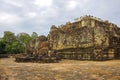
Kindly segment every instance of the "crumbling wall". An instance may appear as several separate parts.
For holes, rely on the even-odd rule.
[[[68,29],[66,32],[66,30],[62,30],[58,28],[51,28],[49,35],[50,45],[52,48],[52,49],[57,50],[63,49],[74,48],[84,48],[93,46],[93,29],[90,27],[86,27],[88,26],[80,28],[78,27],[79,28],[75,27],[73,29],[73,27]]]
[[[99,47],[104,48],[109,46],[109,34],[107,33],[106,32],[104,27],[102,26],[98,26],[94,27],[94,45],[95,47]]]
[[[97,59],[105,57],[109,57],[109,53],[111,50],[118,51],[118,49],[110,48],[111,44],[111,40],[110,40],[112,36],[118,36],[119,31],[116,25],[113,24],[108,22],[109,21],[96,20],[89,18],[85,18],[81,20],[76,22],[60,26],[61,27],[52,26],[50,30],[49,36],[50,48],[54,50],[59,52],[57,53],[63,53],[61,54],[65,57],[64,58],[82,59],[86,58],[87,59],[95,58]],[[119,45],[118,43],[117,45]]]
[[[50,50],[54,51],[58,53],[62,53],[62,54],[64,58],[81,59],[87,59],[96,58],[96,59],[104,57],[103,56],[103,54],[105,54],[107,58],[109,53],[109,52],[113,53],[116,55],[118,55],[120,50],[119,50],[120,48],[118,47],[110,47],[115,45],[111,44],[113,43],[117,43],[116,44],[115,46],[120,46],[119,42],[120,32],[120,28],[119,28],[114,24],[113,24],[108,21],[104,21],[98,18],[88,16],[83,18],[78,21],[71,23],[72,22],[68,22],[64,25],[59,26],[57,27],[54,25],[52,26],[48,35],[48,37],[41,36],[32,40],[31,41],[27,46],[27,53],[30,54],[35,55],[39,55],[44,53],[48,53]],[[117,37],[117,40],[113,41],[113,37]],[[117,53],[117,54],[114,53],[118,52]]]
[[[28,43],[26,51],[28,55],[34,56],[38,56],[39,54],[46,53],[48,51],[49,45],[48,41],[46,40],[48,40],[47,37],[43,36],[39,36],[39,37],[33,39]]]
[[[49,34],[50,46],[53,48],[51,49],[58,50],[62,49],[75,48],[81,48],[96,47],[108,47],[109,45],[109,35],[108,30],[109,32],[109,27],[105,27],[104,23],[103,25],[102,25],[96,22],[97,23],[94,23],[94,27],[93,24],[89,24],[88,26],[84,26],[80,27],[80,25],[79,26],[75,26],[81,23],[81,22],[79,23],[74,23],[70,25],[72,26],[68,26],[70,27],[64,25],[64,27],[60,27],[58,28],[54,26],[52,26]],[[94,22],[95,22],[96,21],[91,20],[93,21],[88,20],[88,21],[93,23]],[[85,20],[84,22],[86,22]],[[86,23],[85,25],[87,25]],[[67,31],[66,29],[67,27]]]

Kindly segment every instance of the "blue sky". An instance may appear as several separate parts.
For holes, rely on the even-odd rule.
[[[31,34],[32,32],[36,32],[40,35],[47,35],[52,24],[57,26],[63,24],[64,24],[69,21],[71,21],[71,23],[74,19],[84,15],[92,15],[100,18],[104,20],[108,20],[113,23],[118,24],[116,25],[120,26],[120,0],[0,0],[0,37],[2,37],[5,30],[6,31],[11,31],[17,34],[23,32],[25,32]]]

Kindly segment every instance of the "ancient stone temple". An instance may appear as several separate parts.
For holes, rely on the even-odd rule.
[[[98,18],[91,16],[82,16],[82,17],[75,19],[75,21],[71,23],[72,22],[68,22],[64,25],[62,25],[57,27],[54,25],[52,25],[52,26],[49,33],[47,37],[43,36],[38,37],[30,41],[28,45],[27,46],[26,53],[30,56],[26,57],[31,60],[35,59],[37,61],[47,61],[47,62],[51,61],[53,62],[57,60],[64,59],[68,59],[87,60],[104,60],[112,58],[120,58],[120,28],[116,25],[108,21],[105,21],[99,18]],[[18,58],[18,61],[21,60],[21,58]],[[30,58],[31,57],[33,58]],[[26,61],[26,58],[25,59]]]
[[[109,56],[114,56],[116,58],[120,57],[120,28],[116,27],[118,26],[114,24],[109,22],[110,21],[104,21],[99,18],[98,18],[91,16],[85,16],[75,19],[75,22],[71,23],[72,22],[68,22],[64,25],[60,25],[62,26],[57,27],[54,25],[51,27],[50,32],[48,38],[48,39],[50,43],[50,48],[56,52],[62,55],[63,58],[70,59],[105,59],[111,57]]]

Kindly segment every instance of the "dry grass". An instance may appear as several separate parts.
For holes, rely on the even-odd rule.
[[[14,58],[3,58],[5,59],[0,59],[0,80],[120,80],[120,60],[113,60],[100,62],[94,61],[83,61],[65,60],[60,61],[62,62],[56,63],[18,63],[14,62]]]

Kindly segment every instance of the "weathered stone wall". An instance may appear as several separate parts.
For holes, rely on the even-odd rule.
[[[81,48],[85,47],[89,47],[93,46],[93,31],[92,33],[93,29],[90,27],[91,28],[87,27],[78,28],[80,27],[77,28],[75,27],[71,28],[70,30],[70,27],[67,31],[61,30],[58,28],[55,29],[53,28],[52,27],[49,35],[50,44],[52,48],[53,49],[57,50],[64,49],[73,48],[77,48],[81,47]]]
[[[66,58],[71,59],[69,58],[76,59],[88,59],[97,58],[95,59],[103,58],[103,54],[107,59],[109,56],[109,54],[113,53],[116,57],[116,54],[118,57],[119,50],[120,48],[118,48],[114,47],[112,43],[115,43],[115,46],[120,46],[119,41],[119,40],[112,41],[110,40],[114,37],[120,38],[120,30],[115,24],[111,23],[108,21],[104,21],[100,19],[97,19],[93,17],[92,18],[87,16],[75,22],[71,23],[70,22],[65,24],[66,25],[62,25],[58,27],[57,27],[53,25],[50,30],[49,36],[48,36],[50,44],[51,49],[52,49],[60,53],[62,53],[63,57]],[[112,51],[112,52],[109,51],[113,50]]]
[[[85,22],[84,24],[82,24],[83,20],[81,23],[81,21],[76,23],[76,22],[69,25],[70,26],[66,25],[65,27],[65,25],[58,28],[54,26],[52,26],[49,34],[50,46],[51,44],[52,49],[58,50],[61,49],[76,48],[81,48],[96,47],[108,47],[109,45],[109,27],[104,24],[102,25],[98,22],[92,20],[92,21],[88,19],[88,20],[83,22]],[[85,23],[87,22],[89,23]]]
[[[94,46],[96,47],[100,47],[104,48],[109,46],[109,34],[105,31],[109,29],[108,28],[105,30],[104,26],[97,26],[95,27],[94,28]]]
[[[49,50],[58,51],[56,52],[61,53],[65,56],[64,57],[68,58],[85,59],[83,58],[90,59],[94,57],[98,58],[104,56],[101,54],[106,54],[106,57],[108,57],[108,52],[113,53],[115,54],[117,52],[116,56],[117,55],[118,55],[120,47],[119,46],[120,46],[119,42],[120,38],[120,28],[119,28],[114,24],[113,24],[108,21],[104,21],[98,18],[87,16],[80,19],[79,20],[72,23],[70,22],[68,22],[64,25],[58,26],[57,28],[54,24],[51,28],[47,38],[42,36],[34,39],[28,44],[27,48],[27,52],[28,54],[37,55],[44,53],[48,53]],[[116,48],[117,45],[118,47]],[[115,37],[115,41],[114,39]]]
[[[47,40],[48,40],[47,37],[43,36],[39,36],[39,37],[33,39],[28,43],[27,48],[26,50],[27,54],[34,56],[34,55],[38,56],[38,55],[43,53],[47,53],[49,46],[49,44]]]

